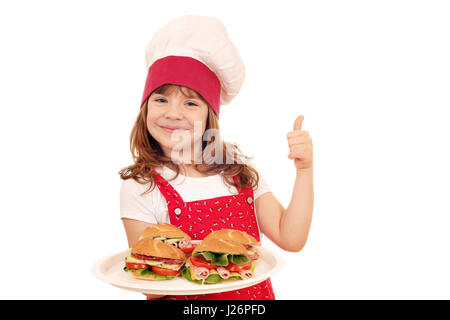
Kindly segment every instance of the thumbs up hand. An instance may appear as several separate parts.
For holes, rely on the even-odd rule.
[[[313,164],[313,155],[312,140],[309,135],[307,131],[302,130],[302,126],[304,118],[302,115],[297,117],[295,121],[293,130],[287,134],[287,138],[290,151],[288,158],[293,160],[298,173],[301,169],[307,169],[312,168]]]

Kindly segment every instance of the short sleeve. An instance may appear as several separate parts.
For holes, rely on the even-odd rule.
[[[148,193],[143,195],[140,194],[148,188],[148,185],[144,185],[140,184],[133,179],[127,179],[122,182],[120,193],[120,218],[128,218],[145,222],[154,224],[158,224],[157,213],[156,209],[159,204],[155,196],[155,189]]]
[[[253,161],[250,160],[247,164],[257,171],[259,176],[259,179],[258,186],[255,187],[253,191],[254,191],[254,198],[255,200],[262,195],[268,192],[272,192],[267,182],[264,177],[255,165]]]
[[[268,192],[272,192],[267,182],[261,173],[258,170],[259,177],[259,181],[258,185],[254,190],[254,198],[255,200],[262,195]]]

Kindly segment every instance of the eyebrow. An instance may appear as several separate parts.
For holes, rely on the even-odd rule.
[[[185,98],[185,99],[189,100],[189,99],[193,100],[197,100],[197,101],[201,102],[201,101],[200,97],[187,97],[183,95]],[[155,95],[160,95],[166,97],[168,97],[168,95],[161,93],[155,93]]]

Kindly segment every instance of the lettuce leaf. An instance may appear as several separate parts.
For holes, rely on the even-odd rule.
[[[192,254],[195,256],[202,255],[206,260],[211,261],[211,264],[219,266],[227,266],[228,264],[228,254],[222,254],[210,252],[196,252]]]
[[[222,253],[208,252],[194,252],[193,255],[196,256],[202,255],[206,260],[211,261],[211,264],[219,266],[227,266],[230,260],[233,264],[240,265],[244,264],[250,261],[250,259],[245,255],[235,255]]]
[[[230,255],[229,260],[234,264],[238,265],[242,265],[248,263],[250,260],[251,259],[247,257],[249,256],[243,255]]]

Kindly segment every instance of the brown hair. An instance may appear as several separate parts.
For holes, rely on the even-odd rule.
[[[147,128],[148,98],[141,108],[131,132],[130,139],[130,149],[133,158],[134,164],[124,168],[119,171],[120,177],[125,180],[132,178],[140,184],[150,183],[149,187],[143,194],[153,190],[156,184],[152,169],[158,166],[164,165],[173,169],[177,173],[171,181],[179,176],[180,172],[180,167],[174,163],[169,157],[165,156],[158,142],[152,137]],[[230,186],[234,186],[240,189],[252,186],[254,188],[258,185],[259,179],[258,172],[252,167],[246,164],[247,160],[253,158],[243,155],[237,143],[229,143],[225,142],[220,138],[202,142],[202,151],[208,146],[214,150],[214,143],[222,143],[223,155],[223,159],[222,163],[214,163],[208,164],[202,161],[202,164],[194,164],[195,169],[208,175],[221,174],[224,183]],[[205,100],[195,91],[187,87],[179,85],[165,84],[154,91],[155,93],[166,94],[170,94],[172,90],[177,89],[188,98],[198,98],[208,105],[208,114],[205,132],[209,129],[215,129],[219,130],[218,118],[213,110]],[[239,179],[236,185],[232,177],[236,175]],[[229,156],[226,160],[227,155],[232,155],[232,163],[225,163],[230,161]]]

